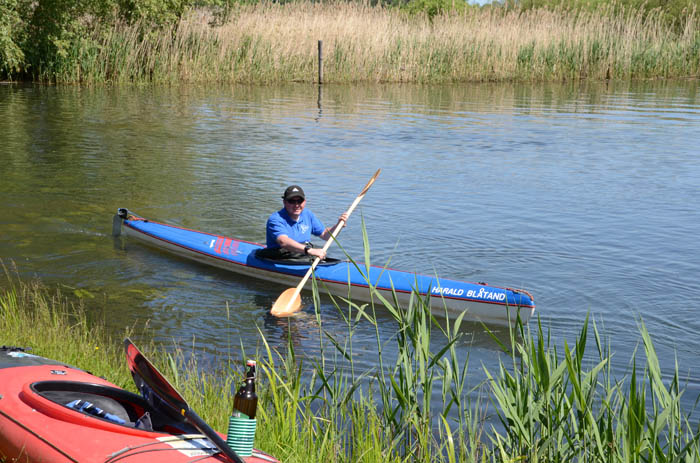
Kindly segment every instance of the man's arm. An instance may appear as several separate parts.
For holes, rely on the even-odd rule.
[[[280,247],[294,252],[303,253],[305,249],[305,245],[285,235],[280,235],[276,240]]]
[[[296,252],[314,257],[319,257],[323,260],[326,256],[326,252],[321,249],[313,248],[307,248],[305,244],[300,243],[293,239],[285,235],[282,235],[277,238],[277,242],[281,247],[290,251]]]

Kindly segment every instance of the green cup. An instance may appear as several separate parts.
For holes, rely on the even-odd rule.
[[[257,419],[250,419],[246,416],[239,417],[231,416],[229,419],[229,426],[226,441],[230,448],[236,452],[240,457],[251,456],[253,445],[256,428]]]

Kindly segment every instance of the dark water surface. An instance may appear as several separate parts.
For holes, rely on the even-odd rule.
[[[284,287],[245,278],[172,257],[129,240],[111,238],[111,218],[118,207],[125,207],[145,217],[262,243],[266,217],[280,205],[280,195],[287,184],[300,183],[307,191],[308,205],[327,225],[332,224],[378,167],[383,172],[339,238],[352,256],[362,261],[361,218],[367,223],[373,262],[407,270],[527,289],[534,295],[538,314],[558,345],[572,345],[588,312],[613,346],[615,368],[623,375],[640,340],[638,325],[642,319],[648,327],[668,376],[676,360],[689,389],[685,399],[691,406],[700,391],[700,306],[700,97],[698,81],[687,82],[553,86],[475,85],[449,86],[314,86],[171,88],[97,88],[0,85],[0,257],[27,278],[34,276],[84,300],[89,310],[103,313],[114,336],[121,337],[126,327],[149,326],[158,343],[193,345],[207,359],[238,352],[241,343],[253,349],[260,345],[258,326],[273,346],[283,348],[290,334],[300,355],[315,357],[319,351],[318,327],[311,309],[288,322],[268,316],[269,308]],[[482,380],[481,365],[496,368],[499,348],[476,326],[468,325],[459,348],[462,356],[470,355],[474,381]],[[361,324],[355,334],[355,364],[360,370],[377,366],[373,327]],[[326,329],[342,338],[347,329],[327,299],[320,310]],[[383,314],[382,335],[394,333],[388,314]]]

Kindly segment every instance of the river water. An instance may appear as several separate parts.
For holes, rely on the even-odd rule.
[[[698,296],[700,292],[700,94],[698,81],[612,84],[528,85],[492,84],[441,86],[386,85],[317,87],[308,85],[260,87],[220,86],[168,88],[136,87],[100,88],[0,85],[0,258],[26,278],[36,277],[84,301],[86,308],[105,317],[108,329],[118,338],[131,328],[138,339],[145,323],[158,344],[193,346],[204,366],[229,353],[237,358],[241,344],[251,351],[260,346],[259,328],[273,347],[283,349],[290,335],[299,355],[315,358],[319,350],[318,328],[311,308],[291,320],[276,320],[267,312],[283,288],[185,261],[111,234],[112,215],[123,206],[147,218],[263,243],[266,217],[281,206],[280,194],[289,183],[302,184],[310,207],[328,226],[345,210],[378,167],[383,171],[339,238],[352,257],[363,261],[362,220],[370,238],[372,263],[413,271],[525,289],[534,294],[538,315],[557,345],[573,344],[588,313],[613,348],[615,369],[621,376],[630,371],[631,357],[640,344],[638,325],[643,320],[652,335],[666,375],[671,374],[676,360],[688,391],[684,398],[690,408],[700,392]],[[499,359],[499,348],[477,325],[466,325],[459,355],[469,357],[473,381],[482,381],[481,365],[494,369]],[[355,333],[355,364],[361,370],[377,366],[374,328],[360,322]],[[320,309],[325,329],[342,338],[346,330],[342,318],[325,298]],[[389,315],[380,313],[383,336],[394,333]]]

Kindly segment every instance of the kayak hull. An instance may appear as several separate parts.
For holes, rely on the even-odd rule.
[[[85,371],[45,358],[28,354],[20,350],[2,347],[0,351],[0,460],[11,462],[42,462],[61,463],[65,462],[134,463],[170,463],[198,461],[215,463],[227,461],[209,441],[186,423],[163,415],[149,405],[145,399]],[[124,424],[69,407],[68,403],[77,398],[94,402],[114,416],[126,418]],[[129,416],[148,413],[153,425],[147,429],[134,427]],[[274,458],[256,450],[252,456],[245,458],[246,463],[278,463]]]
[[[321,287],[334,295],[348,297],[357,302],[367,302],[371,300],[372,288],[392,302],[395,293],[400,304],[407,304],[415,291],[424,296],[430,295],[431,310],[436,314],[443,314],[446,310],[451,315],[465,314],[465,319],[490,323],[506,324],[519,318],[526,324],[536,308],[532,297],[527,291],[508,288],[501,288],[479,283],[471,283],[374,266],[355,265],[347,261],[341,261],[334,264],[317,266],[313,274]],[[125,235],[181,257],[236,273],[287,286],[297,286],[310,266],[258,259],[254,252],[265,247],[260,244],[147,220],[129,213],[122,221]],[[309,280],[303,289],[310,289],[312,284]]]

